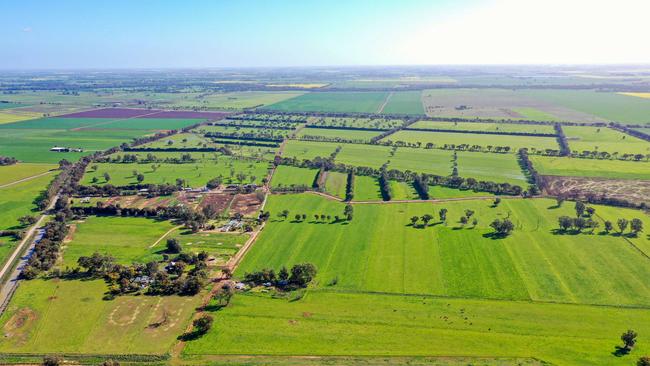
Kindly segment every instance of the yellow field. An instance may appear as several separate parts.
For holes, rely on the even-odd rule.
[[[18,113],[14,112],[10,113],[6,112],[0,112],[0,124],[4,124],[16,122],[26,120],[38,118],[42,116],[42,113],[30,112],[22,112]]]
[[[621,92],[623,93],[618,93],[618,94],[636,97],[648,99],[650,99],[650,93],[646,92]]]

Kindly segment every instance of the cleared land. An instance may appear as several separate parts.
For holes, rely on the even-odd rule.
[[[38,197],[41,192],[45,190],[50,182],[57,175],[53,174],[49,174],[44,176],[33,179],[0,189],[0,230],[12,228],[19,225],[18,218],[27,215],[36,215],[37,211],[37,207],[33,202]]]
[[[580,159],[576,158],[535,156],[531,154],[530,158],[536,170],[543,175],[586,177],[594,177],[618,179],[646,180],[650,180],[650,163],[615,160]]]
[[[439,129],[465,131],[479,131],[500,132],[505,133],[509,132],[526,133],[537,133],[556,134],[552,125],[539,125],[527,124],[505,123],[468,122],[429,121],[423,120],[415,123],[409,126],[409,129]]]
[[[319,111],[326,112],[345,112],[374,113],[384,101],[387,95],[387,92],[312,92],[268,106],[267,109],[289,112]]]
[[[24,179],[38,175],[49,171],[58,168],[58,165],[52,164],[41,164],[21,163],[11,165],[9,166],[0,166],[0,186],[6,185]]]
[[[402,148],[397,148],[394,156],[390,157],[389,169],[395,169],[403,171],[409,170],[415,172],[433,174],[443,176],[451,175],[452,171],[452,160],[453,152],[448,150],[430,149]]]
[[[281,165],[276,168],[271,184],[273,188],[296,186],[304,186],[311,187],[314,181],[317,171],[316,169],[299,168],[297,167]]]
[[[424,115],[425,113],[422,102],[421,96],[422,92],[420,91],[409,91],[405,92],[394,92],[389,98],[381,113],[388,114],[411,114]]]
[[[620,155],[627,153],[630,154],[645,154],[650,153],[650,142],[637,138],[609,128],[603,127],[571,126],[563,126],[562,128],[567,138],[571,150],[579,152],[586,151],[596,151],[607,152],[611,154],[616,153]]]
[[[378,168],[390,160],[390,152],[392,148],[378,145],[354,144],[342,144],[342,149],[336,157],[334,161],[348,165]]]
[[[222,157],[217,160],[200,160],[193,163],[176,164],[166,163],[137,163],[133,164],[115,163],[104,163],[92,164],[98,166],[97,170],[88,169],[80,183],[84,185],[91,185],[95,184],[102,185],[109,183],[117,186],[138,184],[137,175],[141,174],[145,177],[141,184],[175,184],[177,179],[183,179],[188,187],[203,187],[211,179],[221,176],[224,183],[259,183],[267,175],[269,163],[244,160],[238,160]],[[110,180],[106,181],[104,174],[109,173]]]
[[[366,142],[370,141],[373,137],[377,136],[382,132],[378,131],[365,131],[357,130],[335,129],[309,128],[305,128],[299,131],[297,136],[301,138],[305,136],[315,136],[332,139],[339,139]]]
[[[399,119],[371,118],[362,118],[350,117],[346,118],[342,117],[310,117],[308,125],[339,127],[370,128],[382,130],[389,130],[399,126],[403,125],[404,121]]]
[[[643,203],[650,206],[650,181],[646,180],[614,179],[607,178],[577,177],[545,176],[545,190],[552,195],[561,195],[575,197],[585,199],[589,194],[597,197],[604,196],[631,202],[636,204]]]
[[[366,176],[355,176],[354,191],[354,201],[381,201],[382,197],[379,185],[377,178]]]
[[[325,188],[327,192],[342,199],[344,199],[346,195],[347,174],[331,171],[327,172]]]
[[[517,157],[511,154],[480,153],[466,152],[457,152],[458,164],[458,172],[459,176],[479,180],[491,181],[499,183],[509,183],[514,185],[518,185],[524,188],[528,185],[527,180],[518,163]]]
[[[524,137],[518,136],[460,133],[416,131],[401,130],[382,139],[382,141],[400,141],[408,143],[420,143],[423,147],[428,143],[432,143],[437,147],[441,147],[446,144],[451,145],[460,145],[465,144],[470,146],[475,145],[484,147],[491,146],[511,147],[510,152],[515,152],[521,148],[533,148],[541,150],[550,149],[559,149],[556,139],[552,137]]]
[[[330,156],[335,151],[337,147],[343,145],[339,143],[323,142],[314,142],[295,140],[289,140],[286,144],[282,156],[285,157],[294,157],[300,160],[307,159],[313,159],[316,157],[320,157],[325,158]]]

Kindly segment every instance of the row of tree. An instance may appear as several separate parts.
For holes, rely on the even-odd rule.
[[[554,137],[557,135],[548,133],[524,132],[503,131],[469,130],[449,129],[435,128],[406,128],[403,130],[414,131],[439,132],[450,133],[480,134],[497,135],[527,136],[542,137]]]
[[[0,156],[0,166],[4,166],[13,165],[17,163],[18,161],[15,157]]]
[[[315,278],[317,271],[316,267],[310,263],[301,263],[293,266],[288,271],[286,267],[282,267],[276,275],[275,270],[266,268],[256,272],[246,273],[243,278],[243,281],[253,286],[268,285],[274,286],[280,289],[291,290],[307,287],[311,281]]]
[[[144,158],[142,158],[136,154],[127,154],[122,155],[108,156],[97,158],[93,162],[104,163],[124,164],[135,163],[163,163],[176,164],[193,163],[197,161],[190,153],[184,153],[177,157],[171,157],[161,158],[149,152]],[[90,169],[97,170],[97,166],[93,165]]]
[[[350,202],[354,197],[354,191],[355,175],[353,171],[349,170],[347,173],[345,200],[345,201]]]

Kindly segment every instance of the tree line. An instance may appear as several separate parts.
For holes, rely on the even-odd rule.
[[[18,161],[16,158],[12,157],[4,156],[0,156],[0,166],[7,166],[16,164]]]
[[[472,130],[459,130],[453,129],[431,128],[404,128],[404,130],[409,131],[418,131],[437,132],[452,133],[477,134],[500,135],[524,136],[543,137],[556,137],[556,134],[547,133],[525,132],[499,131]]]

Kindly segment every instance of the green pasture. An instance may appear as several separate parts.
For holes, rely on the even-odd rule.
[[[49,174],[43,176],[9,186],[9,187],[0,188],[0,230],[12,228],[19,225],[18,218],[27,215],[32,215],[36,216],[38,214],[37,207],[34,203],[35,199],[44,191],[46,190],[48,185],[54,178],[57,174]]]
[[[550,157],[531,155],[530,158],[536,170],[542,175],[589,177],[620,179],[635,179],[650,180],[650,163],[644,161],[640,162],[615,160],[608,160],[586,159],[563,157]]]
[[[353,189],[354,196],[353,201],[381,201],[382,197],[380,187],[377,178],[366,176],[360,176],[356,175],[354,182],[354,191]]]
[[[339,292],[334,285],[331,290],[312,290],[300,300],[275,299],[269,296],[250,293],[235,296],[230,306],[214,313],[215,324],[212,330],[200,339],[185,344],[184,356],[189,358],[201,355],[223,354],[228,355],[249,355],[382,356],[380,360],[390,360],[389,356],[441,356],[443,360],[434,359],[425,364],[434,365],[509,365],[530,365],[522,360],[498,360],[498,358],[536,358],[540,364],[571,365],[633,365],[639,357],[650,350],[647,338],[641,338],[630,355],[617,357],[612,354],[620,343],[619,336],[625,329],[632,328],[643,334],[650,331],[650,313],[645,309],[636,309],[543,303],[445,298],[426,296],[407,296],[345,292]],[[365,356],[352,364],[385,364]],[[328,362],[338,365],[336,358]],[[403,362],[417,364],[417,360]]]
[[[390,154],[392,148],[390,147],[378,145],[358,144],[341,144],[342,148],[336,157],[334,162],[355,166],[362,166],[375,168],[379,168],[391,159]]]
[[[392,92],[386,104],[381,112],[385,114],[409,114],[424,115],[425,113],[422,102],[421,96],[422,92],[418,90],[419,91]]]
[[[201,122],[201,119],[165,119],[143,118],[43,118],[0,125],[0,129],[49,129],[60,130],[64,129],[101,130],[112,130],[116,129],[133,130],[170,130],[179,129]]]
[[[307,136],[317,136],[325,138],[334,139],[339,138],[345,140],[350,140],[357,141],[366,142],[370,141],[373,137],[377,136],[382,132],[376,131],[348,130],[344,129],[333,129],[311,128],[304,128],[296,135],[300,138]]]
[[[346,196],[347,174],[333,171],[328,171],[326,180],[325,189],[327,192],[344,200]]]
[[[466,133],[436,132],[401,130],[382,139],[382,141],[391,141],[395,142],[400,141],[408,143],[419,143],[423,147],[428,143],[432,143],[437,147],[441,147],[447,144],[459,145],[468,144],[469,146],[476,145],[484,147],[492,146],[511,147],[510,151],[514,153],[520,148],[553,149],[558,150],[559,148],[557,141],[554,137],[540,137],[501,135],[476,134]]]
[[[538,133],[555,134],[555,131],[552,125],[519,124],[515,123],[499,123],[477,122],[463,122],[435,121],[421,120],[409,126],[410,129],[439,129],[463,131],[476,131],[497,132],[506,133],[510,132],[523,133]]]
[[[141,174],[145,177],[141,184],[176,184],[176,179],[183,179],[188,187],[200,187],[205,186],[207,182],[214,178],[221,176],[224,183],[261,183],[262,179],[267,175],[269,163],[235,159],[230,159],[224,156],[214,160],[202,160],[192,163],[175,164],[169,163],[103,163],[91,164],[81,181],[82,185],[103,185],[108,183],[117,186],[138,184],[137,175]],[[104,174],[109,173],[110,180],[106,181]],[[240,181],[239,174],[245,174],[244,180]],[[92,169],[97,165],[97,170]]]
[[[384,92],[311,92],[267,106],[267,109],[288,112],[304,112],[309,111],[332,112],[347,112],[370,113],[375,113],[384,101],[388,93]]]
[[[281,165],[276,168],[270,185],[274,188],[296,186],[303,186],[312,187],[316,174],[318,170],[314,169],[303,168]]]
[[[6,166],[0,166],[0,186],[10,184],[17,181],[44,173],[59,167],[55,164],[44,164],[22,163],[17,163],[17,164]]]
[[[6,353],[45,354],[78,353],[113,355],[136,354],[166,354],[186,328],[196,307],[200,302],[200,297],[158,296],[122,296],[110,301],[102,300],[107,290],[104,280],[81,280],[38,279],[22,282],[5,312],[0,316],[0,320],[5,336],[0,339],[0,352]]]
[[[571,126],[563,126],[562,128],[567,138],[570,149],[579,153],[585,150],[590,151],[598,151],[607,152],[611,154],[618,153],[620,156],[626,153],[631,154],[650,154],[650,142],[645,141],[636,137],[605,127]]]
[[[452,172],[452,160],[453,152],[448,150],[429,149],[403,148],[399,147],[396,151],[394,156],[390,157],[390,163],[387,169],[395,169],[403,171],[409,170],[414,172],[432,174],[443,176],[449,176]]]
[[[315,142],[296,140],[288,140],[282,154],[283,157],[294,157],[300,160],[309,159],[313,159],[316,157],[327,158],[335,151],[338,146],[344,146],[340,143],[324,142]]]
[[[340,127],[346,127],[369,128],[385,130],[389,130],[400,126],[404,124],[404,121],[399,119],[373,118],[349,117],[310,117],[308,125],[309,125]]]
[[[307,260],[318,267],[317,287],[325,287],[335,278],[339,279],[334,289],[405,294],[425,294],[441,296],[609,305],[650,306],[650,283],[645,280],[650,274],[648,259],[623,238],[610,234],[556,234],[558,216],[576,215],[569,203],[557,208],[554,200],[544,199],[521,200],[505,198],[498,207],[492,207],[492,200],[456,201],[452,202],[369,205],[355,205],[354,220],[350,223],[327,224],[306,222],[293,223],[288,220],[272,220],[237,270],[236,275],[266,267],[278,268]],[[336,215],[342,213],[344,205],[312,195],[271,196],[267,208],[272,213],[287,209],[291,216],[295,213]],[[510,236],[500,239],[491,238],[489,225],[493,219],[508,217],[517,227]],[[427,228],[410,226],[410,216],[430,214],[437,218],[439,208],[449,209],[446,224],[434,219]],[[603,211],[602,219],[616,220],[620,216],[630,218],[642,216],[642,212],[623,209],[607,212],[596,205],[597,212]],[[459,223],[459,218],[466,209],[474,210],[478,225]]]
[[[479,180],[492,181],[498,183],[508,183],[514,185],[518,185],[524,188],[528,186],[528,182],[518,162],[516,155],[508,154],[487,153],[475,152],[457,152],[458,166],[458,175],[465,178],[472,178]]]

